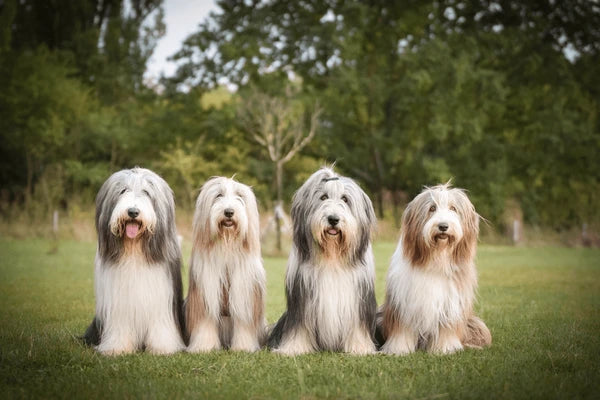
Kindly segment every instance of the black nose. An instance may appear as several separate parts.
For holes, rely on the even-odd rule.
[[[231,218],[234,214],[234,210],[230,208],[228,208],[224,210],[224,214],[227,218]]]
[[[133,207],[128,209],[128,216],[131,218],[136,218],[139,214],[139,209],[135,207]]]
[[[331,226],[336,226],[339,222],[340,219],[339,218],[337,215],[331,215],[329,216],[328,217],[328,221]]]
[[[443,232],[447,231],[449,226],[448,225],[448,224],[444,222],[445,223],[442,223],[438,224],[438,226],[439,230]]]

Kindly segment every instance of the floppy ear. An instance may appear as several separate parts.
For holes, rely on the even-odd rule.
[[[314,192],[321,182],[325,179],[332,178],[336,176],[334,172],[329,168],[324,167],[312,174],[306,181],[296,192],[293,197],[291,211],[291,216],[293,228],[293,240],[298,252],[299,262],[304,262],[310,258],[311,251],[313,244],[312,232],[308,222],[310,218],[312,203]]]
[[[148,171],[144,177],[154,192],[151,198],[152,205],[156,214],[156,222],[153,233],[145,232],[149,239],[144,242],[144,252],[148,261],[155,262],[159,262],[167,259],[171,260],[179,257],[179,247],[176,237],[175,214],[175,205],[173,192],[166,182],[160,177],[152,171]]]
[[[291,216],[293,228],[293,240],[298,252],[300,262],[304,262],[310,258],[312,242],[312,233],[308,222],[309,212],[308,203],[309,205],[310,191],[307,182],[293,195],[291,211]]]
[[[122,247],[120,239],[112,233],[109,225],[112,213],[118,201],[119,195],[115,187],[119,179],[119,175],[125,175],[125,171],[120,171],[111,175],[104,183],[101,187],[96,197],[96,210],[95,221],[98,240],[98,251],[101,258],[112,261],[116,261],[119,258],[122,251]]]
[[[461,190],[453,189],[457,197],[458,210],[462,225],[463,231],[463,236],[460,242],[456,246],[453,253],[454,262],[458,264],[463,264],[472,260],[475,255],[479,230],[479,215],[465,193]]]
[[[423,214],[420,205],[422,196],[420,194],[408,204],[402,216],[401,229],[401,237],[404,256],[414,265],[423,265],[427,261],[428,255],[426,244],[422,236],[422,230],[425,223],[426,215]]]
[[[370,244],[371,236],[376,224],[376,217],[372,203],[368,196],[355,182],[360,195],[360,204],[357,205],[357,208],[363,208],[356,211],[360,217],[359,236],[359,242],[354,257],[358,260],[362,257]]]
[[[241,186],[245,201],[248,224],[246,238],[244,238],[244,244],[251,253],[260,253],[260,225],[259,216],[256,198],[251,188],[245,185],[238,183]]]
[[[210,222],[207,209],[210,208],[208,200],[208,188],[215,178],[210,178],[201,187],[195,203],[195,209],[193,218],[192,231],[193,240],[196,248],[207,248],[210,243]]]

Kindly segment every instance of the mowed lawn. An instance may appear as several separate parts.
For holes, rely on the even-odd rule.
[[[102,357],[77,340],[93,317],[93,271],[94,243],[61,242],[57,254],[47,255],[51,243],[41,240],[20,241],[1,239],[0,244],[0,398],[261,398],[428,398],[433,399],[462,398],[600,398],[600,251],[587,249],[480,247],[478,257],[480,283],[478,312],[490,327],[494,341],[492,347],[481,351],[469,350],[449,356],[436,356],[421,352],[405,357],[377,355],[364,357],[327,353],[288,358],[262,351],[253,355],[223,351],[202,355],[179,354],[172,356],[137,354],[112,358]],[[283,281],[286,260],[282,258],[265,258],[268,277],[267,314],[269,322],[274,322],[284,308]],[[387,265],[394,249],[394,243],[376,243],[377,277],[377,298],[382,301]],[[186,244],[183,259],[189,260],[189,248]],[[184,273],[187,287],[187,268]]]

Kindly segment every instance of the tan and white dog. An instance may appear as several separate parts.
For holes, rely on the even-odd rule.
[[[255,196],[249,187],[234,180],[222,177],[213,177],[204,184],[197,199],[193,225],[193,245],[189,281],[189,291],[185,306],[186,328],[189,341],[188,352],[204,352],[224,348],[253,352],[258,350],[264,340],[265,332],[264,305],[266,278],[262,262],[259,232],[259,217]]]
[[[401,238],[392,259],[387,278],[385,303],[379,314],[379,321],[385,342],[381,348],[382,352],[392,354],[406,354],[422,348],[432,352],[444,354],[459,351],[466,347],[480,348],[491,344],[491,334],[484,322],[473,314],[477,283],[477,275],[474,260],[479,229],[479,216],[464,191],[446,184],[425,189],[408,204],[402,219]]]

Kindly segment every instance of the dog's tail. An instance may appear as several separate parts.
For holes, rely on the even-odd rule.
[[[467,326],[465,338],[463,341],[463,345],[467,347],[480,349],[484,347],[490,346],[492,342],[492,337],[490,331],[484,322],[479,318],[475,316],[470,316],[467,322]]]

